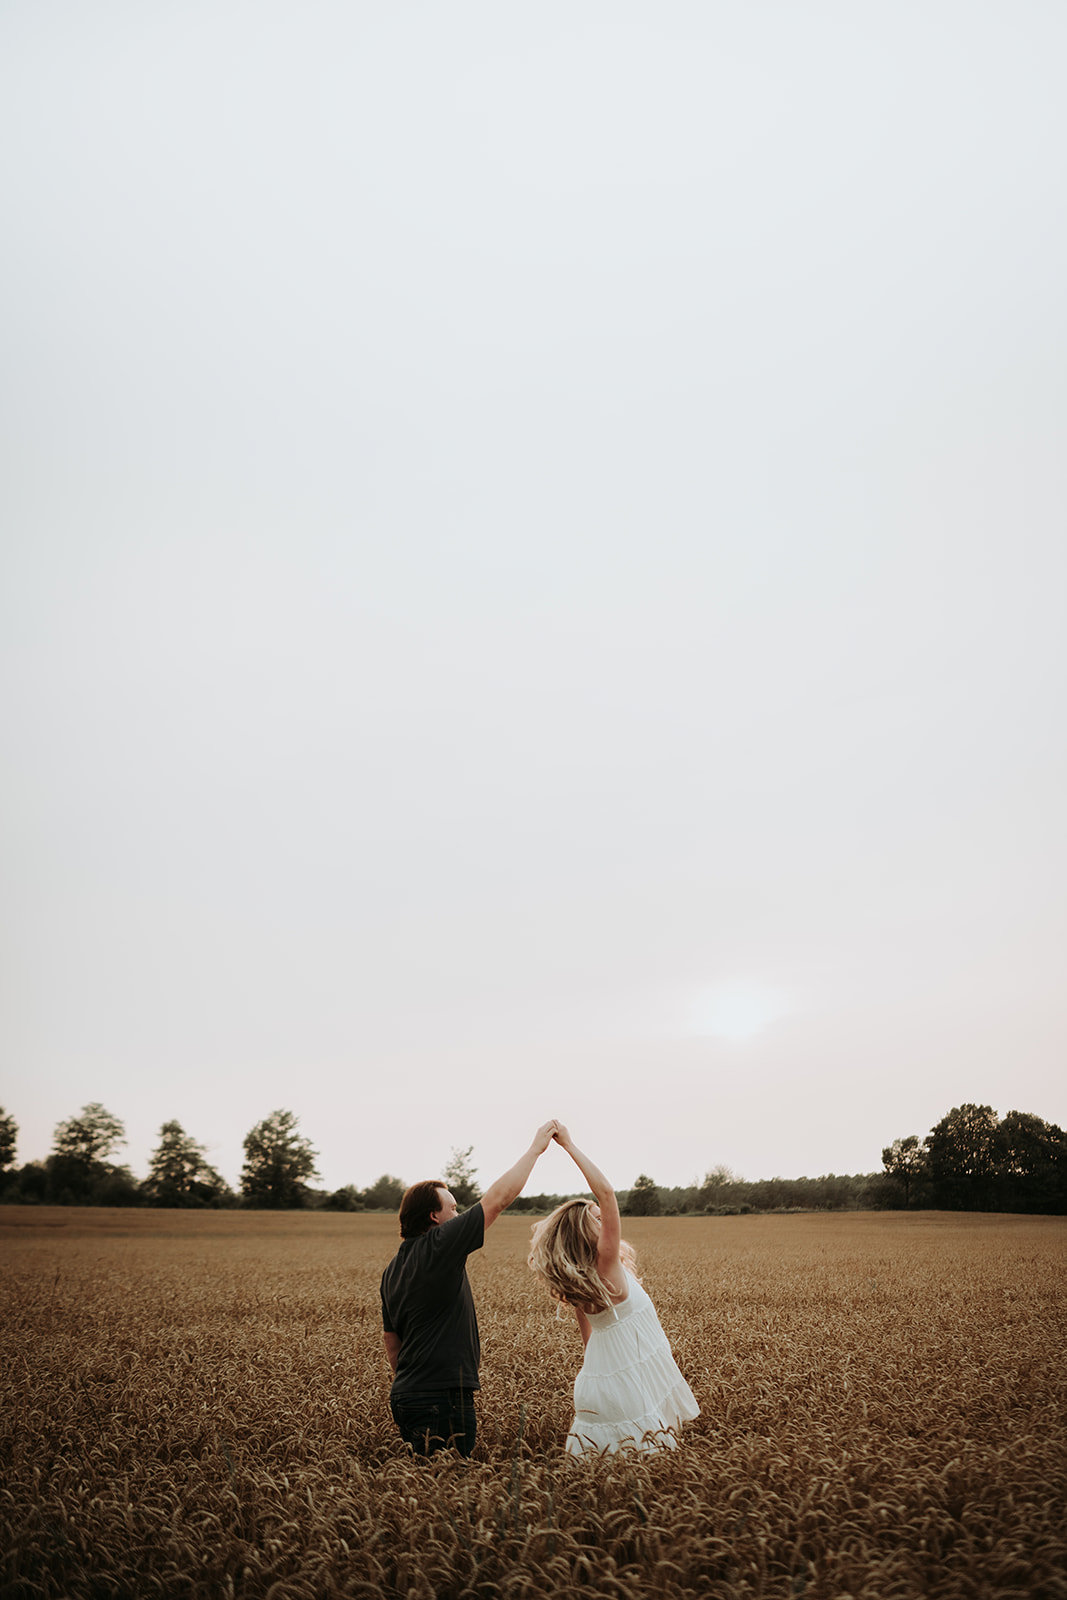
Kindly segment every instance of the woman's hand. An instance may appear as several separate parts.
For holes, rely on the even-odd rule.
[[[570,1153],[573,1147],[573,1142],[567,1128],[557,1121],[555,1125],[555,1130],[553,1136],[554,1140],[566,1151]]]

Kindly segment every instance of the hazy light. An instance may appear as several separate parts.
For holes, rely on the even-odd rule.
[[[782,1015],[786,1009],[785,998],[781,992],[756,982],[734,981],[713,986],[701,992],[693,1009],[691,1021],[694,1032],[736,1041],[742,1041],[753,1037]]]

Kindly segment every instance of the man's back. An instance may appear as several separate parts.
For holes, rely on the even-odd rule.
[[[444,1390],[478,1388],[480,1344],[472,1294],[466,1272],[466,1257],[484,1244],[484,1218],[480,1202],[467,1212],[412,1239],[405,1240],[383,1274],[381,1288],[384,1331],[398,1336],[400,1345],[392,1398]]]
[[[525,1154],[488,1188],[482,1199],[460,1217],[456,1213],[456,1200],[442,1180],[426,1179],[410,1186],[401,1201],[399,1219],[403,1243],[381,1278],[381,1295],[385,1353],[394,1376],[390,1397],[391,1412],[403,1438],[417,1454],[431,1454],[449,1443],[469,1458],[477,1436],[473,1391],[477,1389],[480,1347],[472,1295],[465,1268],[468,1255],[482,1246],[485,1231],[521,1191],[537,1159],[551,1141],[557,1125],[554,1118],[540,1127]]]

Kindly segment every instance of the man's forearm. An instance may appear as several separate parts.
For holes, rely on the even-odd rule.
[[[529,1148],[513,1167],[494,1182],[483,1197],[481,1202],[486,1226],[491,1225],[499,1214],[521,1193],[540,1155],[545,1151],[558,1126],[557,1119],[551,1119],[539,1128]]]
[[[532,1145],[514,1165],[491,1185],[482,1199],[483,1211],[497,1215],[516,1199],[526,1184],[541,1152],[536,1145]]]
[[[386,1356],[394,1376],[396,1375],[401,1344],[400,1337],[396,1333],[386,1332],[383,1335]]]

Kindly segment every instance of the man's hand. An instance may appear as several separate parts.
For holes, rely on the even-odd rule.
[[[543,1153],[556,1135],[559,1125],[556,1119],[551,1119],[539,1128],[533,1140],[533,1145],[537,1150],[538,1155]]]

